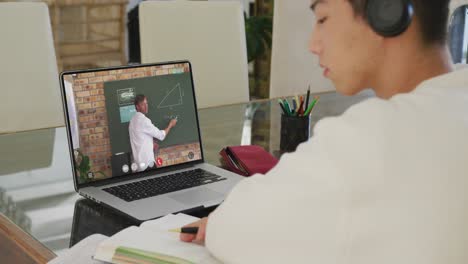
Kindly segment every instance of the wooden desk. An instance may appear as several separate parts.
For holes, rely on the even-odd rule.
[[[2,263],[21,263],[25,264],[32,263],[46,263],[55,257],[56,255],[31,236],[22,230],[8,219],[2,214],[0,214],[0,256],[2,256]]]

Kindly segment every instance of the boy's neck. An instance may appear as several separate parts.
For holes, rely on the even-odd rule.
[[[402,93],[408,93],[414,90],[420,84],[424,81],[449,72],[453,71],[453,65],[451,61],[451,57],[447,47],[444,45],[439,46],[434,46],[423,48],[419,47],[413,49],[409,48],[401,49],[388,55],[387,59],[388,63],[383,67],[378,77],[374,86],[374,90],[377,96],[384,99],[388,99],[397,94]]]

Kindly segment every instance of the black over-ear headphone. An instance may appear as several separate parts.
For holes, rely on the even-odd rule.
[[[374,31],[380,35],[386,37],[393,37],[402,34],[409,26],[412,20],[414,11],[411,0],[366,0],[366,17],[369,24]]]

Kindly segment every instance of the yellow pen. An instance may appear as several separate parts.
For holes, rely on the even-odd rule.
[[[170,229],[169,232],[185,233],[188,234],[197,234],[197,233],[199,229],[198,227],[181,227],[183,228]]]

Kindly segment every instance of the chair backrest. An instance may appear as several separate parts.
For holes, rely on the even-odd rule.
[[[314,15],[308,7],[310,6],[310,0],[296,0],[293,5],[288,1],[276,1],[274,9],[271,72],[270,87],[270,98],[300,94],[304,94],[310,84],[311,92],[321,92],[334,90],[332,83],[322,76],[323,71],[320,69],[318,59],[315,55],[311,54],[308,50],[309,37],[313,29],[314,19]]]
[[[2,245],[0,248],[0,253],[2,256],[2,263],[46,263],[54,258],[56,255],[39,242],[21,229],[0,213],[0,244]]]
[[[53,127],[63,126],[63,113],[61,103],[58,73],[48,9],[44,3],[0,3],[0,35],[2,39],[2,44],[0,50],[0,87],[3,99],[0,105],[0,133],[5,133]]]
[[[245,102],[249,101],[247,57],[245,32],[243,14],[241,5],[238,1],[226,2],[190,1],[148,1],[140,4],[139,9],[141,61],[145,63],[188,59],[192,63],[194,82],[198,108]]]

